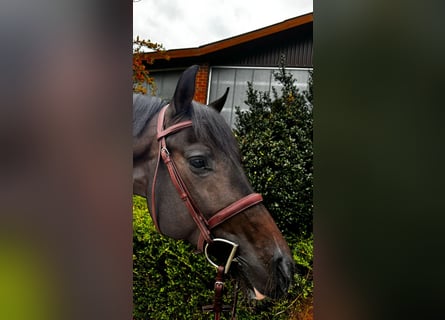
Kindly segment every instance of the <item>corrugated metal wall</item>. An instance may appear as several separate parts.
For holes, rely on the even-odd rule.
[[[193,64],[198,64],[207,63],[211,66],[214,65],[241,66],[274,67],[279,65],[281,53],[286,56],[285,66],[289,67],[300,68],[312,68],[313,64],[312,60],[313,46],[313,22],[284,31],[275,33],[271,35],[209,54],[197,57],[188,57],[168,60],[157,60],[154,65],[149,66],[150,70],[158,70],[176,68],[185,68]]]
[[[313,23],[285,31],[246,43],[209,55],[210,64],[240,66],[254,66],[275,67],[279,64],[281,55],[286,56],[285,65],[289,67],[312,67],[313,39],[312,41]]]

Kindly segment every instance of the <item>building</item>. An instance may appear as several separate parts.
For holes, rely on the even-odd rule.
[[[150,72],[154,78],[157,86],[157,91],[156,95],[165,98],[172,98],[179,75],[189,66],[195,64],[200,66],[197,78],[195,100],[204,103],[214,100],[225,92],[226,88],[230,87],[228,98],[222,114],[230,125],[234,125],[235,106],[246,109],[244,102],[246,98],[247,82],[251,82],[256,90],[269,91],[272,86],[279,87],[274,80],[273,74],[280,62],[281,57],[284,56],[286,69],[292,73],[297,81],[297,85],[303,89],[307,87],[309,72],[313,66],[312,60],[313,44],[313,14],[309,13],[272,25],[233,37],[225,39],[198,47],[172,50],[165,52],[170,60],[160,59],[157,53],[150,54],[151,58],[155,59],[154,64],[149,66]]]

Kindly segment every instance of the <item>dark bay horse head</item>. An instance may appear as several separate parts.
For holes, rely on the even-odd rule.
[[[293,277],[294,265],[290,249],[265,206],[259,201],[251,202],[251,197],[258,200],[259,195],[254,194],[251,186],[242,168],[237,143],[230,128],[219,113],[224,105],[227,94],[208,106],[193,101],[195,89],[195,78],[199,67],[193,66],[185,71],[178,82],[175,93],[169,105],[159,98],[137,95],[133,99],[133,192],[146,198],[154,222],[160,232],[170,237],[189,241],[200,249],[203,233],[197,225],[205,225],[218,213],[227,209],[240,211],[226,217],[211,229],[209,237],[225,239],[238,245],[235,261],[232,266],[233,275],[242,279],[254,298],[261,299],[267,296],[274,298],[280,297],[286,293]],[[190,212],[190,205],[202,216],[201,222],[196,222]],[[174,171],[179,177],[180,183],[174,181]],[[177,184],[184,185],[185,191],[181,191]],[[165,153],[161,142],[164,138],[165,147]],[[219,254],[217,249],[215,255]]]

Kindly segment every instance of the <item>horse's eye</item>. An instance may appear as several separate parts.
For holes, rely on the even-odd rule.
[[[189,161],[190,165],[197,169],[202,169],[206,168],[206,162],[204,158],[196,157],[189,159]]]

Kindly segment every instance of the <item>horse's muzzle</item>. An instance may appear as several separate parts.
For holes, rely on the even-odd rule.
[[[275,284],[275,288],[271,288],[270,292],[268,296],[274,299],[280,298],[286,294],[289,288],[292,283],[295,270],[295,265],[293,260],[289,255],[285,255],[281,254],[275,254],[273,258],[272,269],[273,267],[273,279]]]

